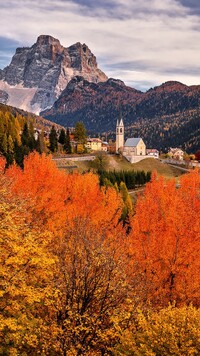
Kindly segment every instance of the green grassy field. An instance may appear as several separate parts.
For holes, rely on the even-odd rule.
[[[163,176],[168,179],[175,177],[177,178],[178,177],[185,173],[180,169],[161,162],[158,160],[153,158],[149,158],[132,165],[135,170],[138,170],[151,171],[151,172],[156,171],[159,176]]]
[[[175,177],[178,177],[184,173],[179,168],[173,167],[163,163],[156,159],[152,158],[148,158],[134,164],[129,163],[126,159],[118,156],[112,155],[106,155],[107,159],[106,170],[117,170],[115,171],[122,170],[144,170],[145,172],[150,171],[156,171],[159,176],[163,176],[168,179]],[[75,167],[71,169],[73,170],[82,172],[87,171],[90,169],[92,170],[90,161],[68,161],[66,158],[56,162],[58,168],[66,169],[67,171],[71,171],[70,167]]]

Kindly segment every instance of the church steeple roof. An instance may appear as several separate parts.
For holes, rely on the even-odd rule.
[[[119,124],[119,126],[124,126],[123,119],[121,117]]]
[[[121,118],[119,119],[117,119],[116,127],[117,126],[124,126],[123,119]]]

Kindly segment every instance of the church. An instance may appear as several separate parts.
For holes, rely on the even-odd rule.
[[[146,146],[142,138],[128,138],[124,143],[124,124],[122,118],[119,120],[117,120],[116,131],[116,153],[120,153],[131,163],[135,163],[140,161],[148,157],[146,153]]]

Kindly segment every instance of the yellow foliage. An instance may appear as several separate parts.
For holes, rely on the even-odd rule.
[[[149,312],[146,316],[142,312],[138,312],[135,321],[128,330],[122,333],[120,343],[116,348],[113,354],[117,356],[124,355],[131,356],[133,355],[138,356],[147,355],[155,356],[160,355],[165,356],[174,355],[172,356],[195,355],[200,355],[200,310],[192,306],[179,308],[170,306],[167,308],[163,309],[158,312]]]
[[[1,255],[0,259],[1,275],[0,289],[1,293],[0,298],[0,306],[2,313],[0,323],[1,344],[0,349],[0,354],[5,355],[29,355],[28,349],[37,349],[39,344],[43,343],[42,338],[49,334],[48,338],[50,339],[51,330],[48,327],[48,334],[46,334],[45,327],[46,323],[45,319],[46,309],[45,304],[47,298],[52,299],[53,292],[49,283],[52,278],[52,270],[55,260],[46,248],[46,232],[32,231],[26,223],[26,213],[24,205],[14,199],[9,198],[5,191],[1,191],[0,218],[0,233]],[[22,353],[25,347],[26,353]],[[38,307],[40,311],[38,314]]]

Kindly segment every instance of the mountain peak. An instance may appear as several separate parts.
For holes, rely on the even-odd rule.
[[[54,44],[60,45],[60,41],[57,39],[49,35],[41,35],[37,38],[36,45],[40,46],[43,45],[56,45]]]
[[[121,80],[119,79],[109,78],[107,82],[109,83],[107,84],[111,84],[112,86],[112,84],[116,85],[125,86],[125,83]]]
[[[2,94],[1,96],[6,103],[36,113],[53,105],[55,101],[60,95],[74,76],[81,76],[89,82],[96,83],[106,81],[107,77],[97,66],[96,58],[86,44],[77,43],[66,48],[60,44],[60,41],[52,36],[43,34],[38,37],[36,43],[29,47],[18,48],[9,66],[0,72],[0,90],[7,92],[8,96]],[[16,91],[13,87],[17,87],[17,99],[16,96]],[[24,90],[27,89],[27,96]]]
[[[180,82],[176,81],[167,81],[167,82],[160,84],[162,85],[157,86],[154,88],[147,91],[147,93],[149,92],[156,91],[160,92],[163,91],[168,92],[180,90],[184,90],[188,88],[188,86]]]

